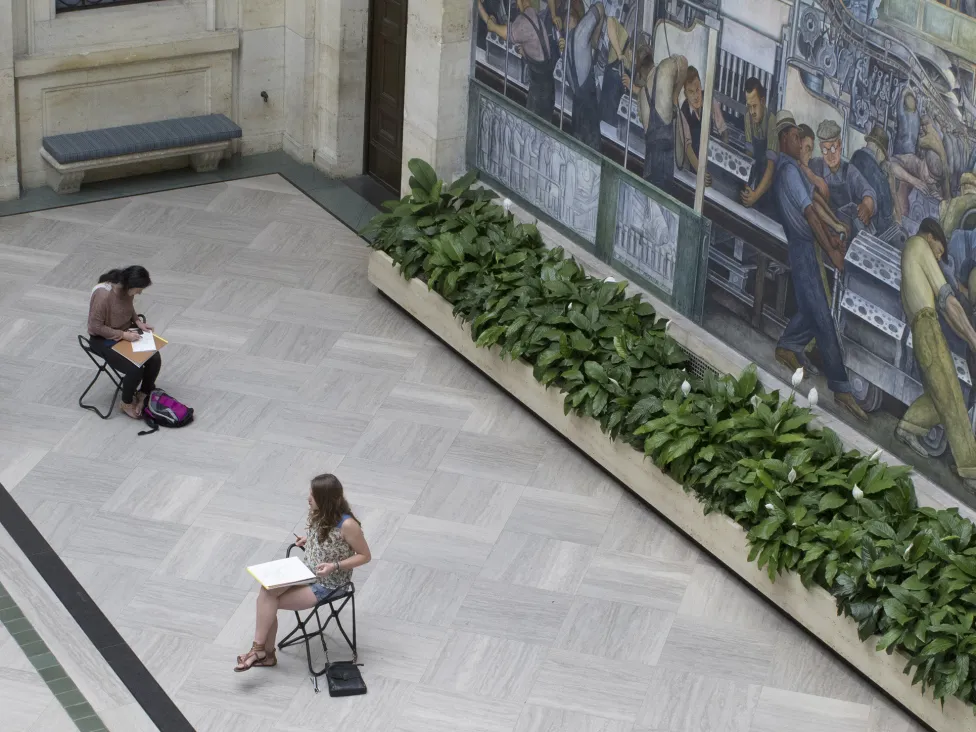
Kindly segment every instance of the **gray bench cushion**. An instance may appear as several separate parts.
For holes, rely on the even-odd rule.
[[[223,114],[208,115],[175,119],[44,137],[43,148],[60,164],[74,163],[110,157],[218,142],[241,137],[242,129]]]

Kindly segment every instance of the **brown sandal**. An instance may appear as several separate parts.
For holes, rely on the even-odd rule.
[[[237,665],[234,669],[235,672],[243,672],[255,667],[273,667],[277,665],[277,660],[274,650],[266,651],[263,644],[253,643],[251,648],[246,654],[237,656]]]

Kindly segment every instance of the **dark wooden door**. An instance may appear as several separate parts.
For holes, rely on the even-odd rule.
[[[367,171],[394,190],[400,190],[402,146],[404,82],[407,12],[407,0],[370,0],[369,74],[369,90],[367,120]]]

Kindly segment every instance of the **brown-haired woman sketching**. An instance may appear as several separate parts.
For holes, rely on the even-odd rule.
[[[306,536],[298,539],[295,543],[305,550],[305,564],[316,574],[318,581],[313,584],[269,590],[261,587],[256,604],[256,626],[252,648],[245,654],[238,656],[235,671],[242,672],[256,666],[268,667],[277,665],[275,650],[278,610],[298,611],[310,609],[350,581],[353,569],[369,562],[371,558],[370,550],[358,520],[351,511],[338,478],[331,474],[322,474],[312,479],[308,498],[309,510]]]

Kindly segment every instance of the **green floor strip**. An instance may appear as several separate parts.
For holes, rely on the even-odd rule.
[[[0,582],[0,621],[22,649],[30,662],[75,724],[79,732],[107,732],[107,728],[45,643],[24,616],[19,607]]]

